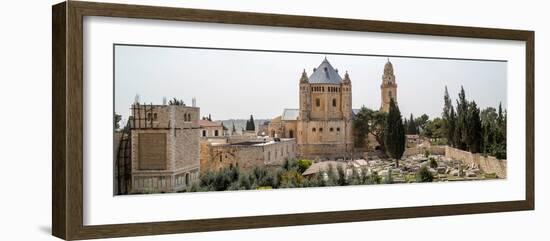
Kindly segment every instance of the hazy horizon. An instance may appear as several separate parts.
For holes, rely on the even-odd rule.
[[[182,99],[187,105],[191,105],[191,99],[195,97],[202,116],[212,115],[214,120],[239,119],[246,119],[252,114],[257,119],[270,119],[282,114],[283,108],[298,108],[299,79],[303,70],[309,75],[326,57],[333,67],[339,70],[341,76],[348,70],[352,83],[352,105],[354,109],[363,106],[377,110],[380,106],[380,87],[384,66],[387,61],[387,57],[325,54],[269,52],[259,51],[199,49],[116,45],[115,50],[115,112],[121,114],[125,121],[128,117],[130,106],[137,94],[141,102],[161,104],[164,97]],[[447,86],[454,104],[461,86],[465,89],[467,99],[475,101],[480,108],[498,107],[500,101],[505,109],[507,105],[506,62],[495,61],[415,58],[410,57],[391,57],[397,84],[397,99],[402,115],[407,118],[411,113],[416,117],[424,113],[429,115],[431,120],[442,115],[444,87]]]

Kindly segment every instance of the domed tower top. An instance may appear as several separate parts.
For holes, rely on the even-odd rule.
[[[395,82],[395,77],[393,69],[393,66],[389,59],[389,57],[384,67],[384,73],[382,78],[383,80],[383,84],[394,84]]]
[[[351,82],[348,72],[346,70],[344,77],[345,78],[341,81],[345,84],[350,84]]]
[[[300,83],[308,83],[308,77],[306,72],[305,69],[304,69],[301,76],[300,81]]]

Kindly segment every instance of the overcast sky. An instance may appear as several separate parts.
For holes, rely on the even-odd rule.
[[[235,50],[219,50],[155,47],[127,46],[115,46],[115,111],[123,115],[123,119],[127,119],[130,106],[138,93],[142,102],[161,104],[163,97],[183,99],[186,104],[191,105],[191,99],[195,97],[202,116],[210,114],[214,120],[232,119],[244,119],[253,114],[256,119],[269,119],[281,114],[284,108],[298,108],[298,84],[303,68],[310,75],[326,56],[334,68],[338,69],[341,76],[348,70],[352,82],[353,108],[359,108],[364,105],[369,108],[376,109],[380,108],[380,85],[386,57],[298,53],[262,52]],[[507,62],[396,57],[390,57],[398,85],[397,98],[401,113],[405,116],[427,114],[432,118],[440,116],[442,111],[444,87],[448,87],[451,97],[456,100],[461,84],[464,88],[468,99],[473,100],[482,108],[490,106],[497,107],[500,101],[506,108],[506,70]]]

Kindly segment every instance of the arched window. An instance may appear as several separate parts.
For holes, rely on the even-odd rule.
[[[153,115],[153,119],[156,120],[157,120],[157,113],[154,113]]]
[[[332,106],[335,107],[337,106],[337,101],[334,97],[334,99],[332,99]]]
[[[146,119],[149,120],[151,119],[151,113],[147,113],[147,115]]]
[[[186,173],[185,176],[185,185],[189,185],[190,183],[190,177],[189,173]]]

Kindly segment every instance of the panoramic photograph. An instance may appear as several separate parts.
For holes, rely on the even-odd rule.
[[[507,81],[507,60],[435,58],[412,56],[388,56],[346,53],[298,52],[288,51],[130,45],[114,45],[113,177],[114,195],[306,188],[369,185],[470,181],[485,181],[506,179]]]

